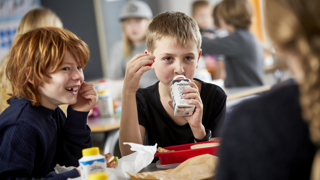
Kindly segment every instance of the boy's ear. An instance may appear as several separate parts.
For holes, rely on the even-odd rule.
[[[199,61],[202,54],[202,49],[199,50],[199,55],[197,60],[197,64],[196,68],[198,68]]]
[[[30,68],[27,68],[25,72],[26,77],[31,84],[34,84],[34,80],[30,78]]]

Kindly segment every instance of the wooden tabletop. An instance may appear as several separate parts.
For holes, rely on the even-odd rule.
[[[114,118],[105,118],[97,117],[95,118],[89,118],[87,122],[91,130],[91,132],[105,132],[113,130],[120,128],[120,119]]]
[[[287,69],[288,68],[286,64],[284,63],[277,63],[279,64],[275,64],[268,66],[267,66],[264,68],[265,72],[270,72],[274,71],[278,69]]]
[[[252,95],[266,91],[267,91],[272,87],[268,85],[265,86],[253,87],[234,88],[225,89],[228,96],[227,99],[227,101],[236,99],[241,98],[243,97]]]

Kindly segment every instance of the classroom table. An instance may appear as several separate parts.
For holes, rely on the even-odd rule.
[[[113,117],[93,117],[88,119],[88,124],[91,130],[91,132],[105,132],[118,129],[120,126],[120,119]]]
[[[111,117],[95,117],[93,118],[89,118],[87,122],[91,130],[91,133],[104,133],[104,138],[105,136],[104,143],[105,141],[103,150],[104,148],[103,154],[110,153],[114,154],[114,150],[118,141],[120,124],[120,120],[119,118]]]
[[[227,96],[228,94],[227,101],[229,101],[253,95],[267,91],[272,87],[269,85],[264,85],[266,86],[262,86],[246,87],[228,88],[225,89]]]
[[[114,149],[116,145],[118,142],[120,123],[120,119],[119,118],[111,117],[97,117],[93,118],[89,118],[88,120],[88,124],[90,128],[92,133],[105,133],[104,148],[104,154],[109,152],[114,154]],[[244,87],[230,88],[226,88],[226,94],[228,95],[227,100],[227,113],[230,108],[230,107],[249,97],[255,96],[255,95],[266,91],[270,89],[270,86],[256,86],[254,87]]]
[[[105,132],[117,129],[120,127],[120,119],[118,119],[114,117],[96,117],[92,118],[88,118],[88,124],[91,128],[91,132]],[[272,87],[268,85],[265,86],[245,87],[230,88],[226,88],[226,94],[228,95],[227,100],[228,101],[234,100],[253,95],[264,92],[270,89]]]

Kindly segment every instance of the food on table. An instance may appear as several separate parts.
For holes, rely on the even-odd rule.
[[[103,155],[105,158],[107,166],[107,168],[116,168],[118,165],[118,157],[116,156],[114,156],[110,153],[105,154]]]
[[[207,143],[197,144],[190,147],[192,149],[196,149],[203,148],[212,147],[219,146],[219,143],[215,142],[217,143]]]
[[[161,153],[168,152],[174,152],[174,150],[169,150],[159,147],[158,147],[157,151]]]

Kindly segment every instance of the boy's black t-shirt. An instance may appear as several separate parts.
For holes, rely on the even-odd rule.
[[[158,87],[159,81],[157,83],[147,88],[142,88],[138,90],[136,94],[139,123],[139,124],[145,127],[146,130],[144,142],[145,145],[153,145],[156,143],[161,147],[184,144],[189,143],[193,143],[194,139],[193,134],[190,127],[188,123],[181,126],[176,124],[167,113],[162,104],[160,100]],[[194,79],[202,83],[202,85],[200,94],[203,105],[203,115],[202,122],[205,128],[212,130],[213,136],[217,136],[218,128],[222,122],[225,118],[226,110],[226,95],[224,91],[219,87],[213,84],[209,84],[202,81],[198,79]]]

